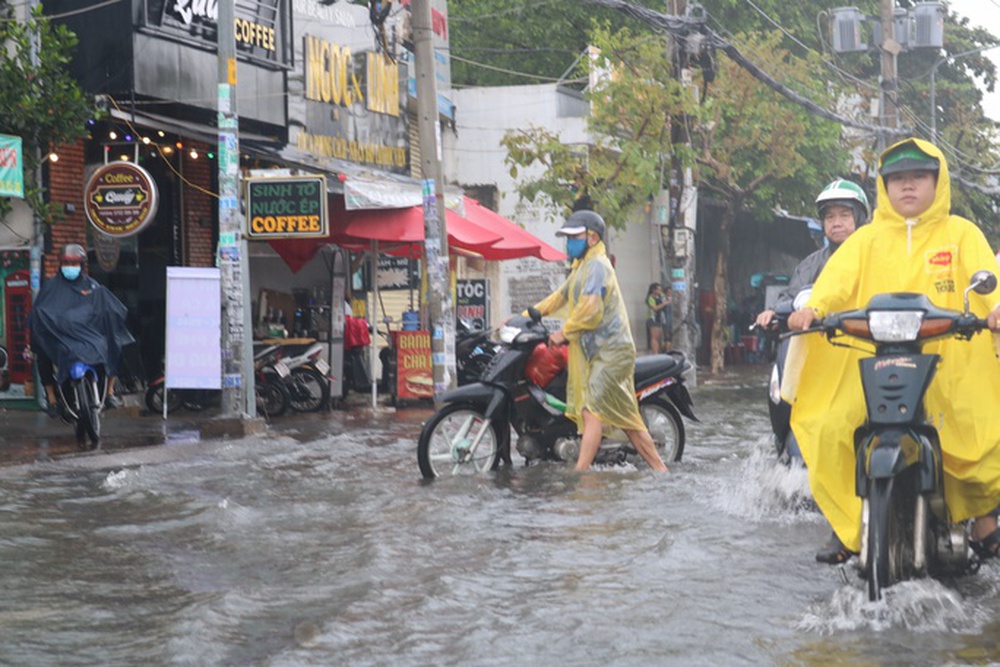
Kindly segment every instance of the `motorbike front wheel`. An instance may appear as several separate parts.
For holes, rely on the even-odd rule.
[[[268,418],[280,416],[286,412],[290,402],[290,395],[288,389],[282,379],[275,373],[259,373],[255,382],[255,395],[257,412]]]
[[[329,400],[329,385],[326,379],[318,370],[309,367],[301,366],[292,370],[290,375],[284,380],[290,395],[290,403],[293,409],[300,412],[316,412]]]
[[[651,398],[640,403],[640,413],[655,444],[662,458],[667,462],[679,462],[682,457],[685,444],[685,431],[681,416],[676,408],[667,401],[657,398]]]
[[[915,499],[912,494],[906,493],[908,486],[906,482],[907,472],[901,477],[872,480],[868,499],[867,560],[866,576],[868,585],[869,601],[881,600],[883,591],[893,584],[913,576],[914,552],[914,517]]]
[[[428,479],[447,474],[455,475],[484,473],[496,469],[500,461],[499,450],[500,438],[494,425],[488,421],[481,411],[467,405],[453,404],[444,407],[425,424],[418,440],[417,455],[419,467],[423,477]],[[478,443],[473,446],[478,437]]]
[[[75,386],[77,403],[77,420],[76,435],[79,446],[84,446],[88,437],[93,448],[97,448],[100,442],[101,420],[100,416],[101,404],[96,383],[93,378],[86,376],[78,381]]]

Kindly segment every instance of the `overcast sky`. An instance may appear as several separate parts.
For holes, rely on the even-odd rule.
[[[972,26],[986,28],[995,35],[1000,34],[1000,0],[946,0],[948,4],[955,13],[969,18]],[[988,117],[1000,121],[1000,92],[987,93],[984,102],[984,111]],[[996,48],[986,52],[1000,68],[1000,48]]]

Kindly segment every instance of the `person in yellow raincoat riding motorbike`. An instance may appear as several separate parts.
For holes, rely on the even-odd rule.
[[[602,424],[622,429],[638,452],[653,469],[662,472],[667,470],[641,417],[634,389],[635,348],[627,313],[614,270],[607,256],[604,240],[606,228],[603,218],[594,211],[582,210],[573,213],[556,234],[567,237],[567,253],[573,261],[571,272],[563,284],[535,307],[543,316],[554,315],[564,319],[563,328],[549,335],[549,344],[555,346],[568,343],[567,416],[575,422],[582,435],[576,471],[588,470],[596,455],[602,438]]]
[[[946,158],[934,144],[911,137],[888,148],[880,157],[877,205],[872,222],[852,235],[826,265],[815,284],[806,307],[789,317],[789,328],[806,330],[815,319],[833,312],[865,307],[874,294],[903,291],[922,293],[941,308],[963,310],[963,291],[977,270],[997,271],[997,260],[981,230],[968,220],[951,214],[951,188]],[[1000,502],[1000,372],[991,336],[977,336],[968,342],[950,338],[927,344],[925,354],[940,354],[943,360],[924,400],[928,417],[940,426],[945,479],[944,491],[953,522],[976,517],[971,536],[974,550],[989,557],[1000,554],[1000,532],[994,512]],[[833,347],[820,336],[799,337],[795,356],[806,355],[787,364],[809,372],[788,373],[781,393],[793,403],[791,423],[807,465],[813,497],[835,531],[829,543],[817,554],[817,561],[842,563],[859,551],[862,501],[855,493],[855,456],[852,433],[865,420],[865,407],[858,366],[862,351]],[[970,308],[975,315],[987,318],[991,331],[1000,331],[1000,294],[971,294]]]

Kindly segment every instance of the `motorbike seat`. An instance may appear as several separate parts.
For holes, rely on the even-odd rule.
[[[640,385],[645,382],[672,374],[679,367],[680,363],[675,356],[666,354],[657,354],[638,357],[635,364],[635,381],[636,385]]]

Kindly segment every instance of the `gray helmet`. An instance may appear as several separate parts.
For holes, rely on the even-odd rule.
[[[603,240],[605,237],[606,226],[602,217],[594,211],[588,210],[580,210],[571,214],[564,224],[563,227],[556,232],[557,235],[570,236],[578,234],[586,230],[593,231]]]

